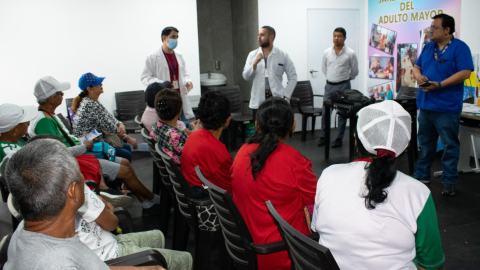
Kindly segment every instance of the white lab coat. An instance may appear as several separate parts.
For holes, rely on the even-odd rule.
[[[293,63],[287,54],[274,46],[267,59],[268,80],[273,96],[282,98],[285,97],[290,99],[297,82],[297,74]],[[256,70],[253,70],[253,63],[258,53],[263,53],[262,48],[259,48],[249,53],[243,72],[243,78],[247,81],[253,80],[253,84],[251,92],[251,97],[249,107],[252,109],[256,109],[265,101],[265,61],[261,60],[257,65]],[[288,81],[287,87],[283,87],[282,83],[283,77],[283,73],[286,73]]]
[[[170,81],[170,70],[168,64],[161,48],[159,50],[149,55],[146,60],[144,69],[141,75],[141,80],[143,84],[148,85],[154,82]],[[183,104],[183,110],[184,114],[187,119],[191,119],[195,117],[191,107],[189,99],[186,92],[186,83],[191,81],[185,67],[185,62],[182,56],[178,51],[174,51],[178,63],[179,73],[179,80],[180,92]]]

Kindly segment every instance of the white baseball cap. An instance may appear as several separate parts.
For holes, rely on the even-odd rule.
[[[361,109],[358,113],[357,131],[358,137],[366,150],[372,154],[377,155],[377,149],[383,149],[391,151],[395,153],[395,157],[398,157],[406,148],[410,142],[411,134],[411,115],[399,104],[392,100],[387,100],[382,102],[373,104]]]
[[[0,107],[0,134],[10,131],[14,127],[21,123],[27,122],[33,120],[37,116],[38,110],[35,106],[20,106],[13,104],[2,104]]]
[[[38,80],[35,86],[34,90],[34,94],[37,98],[38,99],[45,99],[51,96],[57,92],[60,91],[64,91],[70,89],[70,83],[68,82],[59,82],[54,78],[51,76],[47,76]]]

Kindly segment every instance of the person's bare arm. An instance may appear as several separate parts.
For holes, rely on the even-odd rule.
[[[101,228],[107,231],[111,231],[115,230],[118,225],[118,220],[117,216],[114,214],[114,207],[109,203],[102,199],[104,198],[98,197],[105,203],[105,207],[102,212],[99,216],[95,221]]]
[[[472,70],[463,70],[454,74],[445,80],[441,81],[442,88],[443,88],[460,83],[464,81],[468,78],[470,77],[471,71]],[[439,82],[432,81],[428,81],[431,85],[427,87],[421,87],[424,92],[426,92],[436,90],[440,89],[439,88]]]
[[[416,79],[418,84],[423,84],[423,83],[428,81],[428,78],[422,74],[422,70],[420,66],[415,65],[413,71],[414,78]]]

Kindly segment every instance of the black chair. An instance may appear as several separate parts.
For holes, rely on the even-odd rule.
[[[145,128],[146,128],[144,124],[141,121],[142,115],[144,114],[140,114],[136,116],[134,120],[136,124],[140,126],[142,129]]]
[[[3,269],[4,266],[7,261],[8,257],[8,247],[11,239],[11,235],[7,235],[3,237],[3,238],[0,242],[0,269]]]
[[[288,253],[291,261],[293,270],[312,270],[316,269],[329,270],[338,270],[340,269],[332,255],[329,249],[321,245],[317,242],[299,232],[284,220],[278,213],[270,201],[266,201],[266,205],[273,217],[286,244]],[[315,236],[318,236],[317,232]]]
[[[13,206],[13,202],[10,197],[10,203],[9,200],[9,194],[10,194],[7,181],[4,175],[5,175],[5,171],[9,158],[4,158],[1,164],[0,165],[0,193],[2,197],[2,199],[7,205],[12,204]],[[12,228],[14,232],[18,226],[19,222],[15,215],[12,214]]]
[[[65,99],[65,101],[67,112],[67,117],[70,122],[70,124],[73,128],[74,120],[74,114],[72,110],[73,98],[67,98],[69,99]]]
[[[142,115],[146,107],[145,99],[144,94],[144,90],[135,91],[119,92],[115,93],[116,106],[116,110],[114,111],[115,117],[123,123],[125,127],[127,133],[141,133],[141,128],[135,121],[135,119],[138,115]]]
[[[314,107],[314,97],[323,97],[323,95],[314,95],[312,87],[310,81],[298,81],[290,100],[291,105],[294,110],[294,113],[298,113],[302,115],[302,127],[301,140],[302,142],[306,141],[306,135],[307,123],[308,117],[312,117],[312,128],[311,133],[314,134],[316,117],[321,116],[322,114],[322,108]]]
[[[240,93],[240,89],[238,85],[233,86],[228,86],[214,87],[214,91],[219,91],[229,99],[230,103],[231,123],[229,128],[230,130],[231,143],[230,150],[233,151],[236,149],[236,133],[239,125],[241,125],[241,132],[242,144],[245,142],[246,125],[253,122],[253,116],[250,114],[244,114],[242,110],[243,103],[248,103],[248,101],[242,101]]]
[[[195,252],[194,257],[194,269],[208,269],[211,251],[215,243],[221,239],[221,230],[211,231],[203,229],[200,229],[200,223],[198,220],[198,216],[197,209],[201,209],[203,207],[208,207],[212,205],[211,199],[194,199],[191,190],[191,186],[183,176],[179,170],[176,163],[173,162],[173,159],[162,151],[160,151],[159,154],[163,160],[175,193],[177,202],[177,208],[186,221],[190,229],[194,231]]]
[[[201,172],[198,166],[195,169],[198,176],[207,188],[211,199],[215,207],[221,225],[227,251],[232,259],[237,269],[241,270],[246,269],[258,269],[257,258],[257,254],[268,254],[286,250],[286,246],[284,241],[280,241],[263,244],[255,244],[248,228],[236,205],[232,200],[232,196],[222,189],[214,185],[205,178]]]

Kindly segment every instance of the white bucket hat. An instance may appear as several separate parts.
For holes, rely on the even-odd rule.
[[[395,153],[395,158],[399,156],[405,150],[409,143],[411,136],[411,115],[399,104],[392,100],[387,100],[382,102],[373,104],[361,109],[358,113],[357,131],[358,137],[366,150],[370,153],[377,155],[377,149],[384,149]]]

